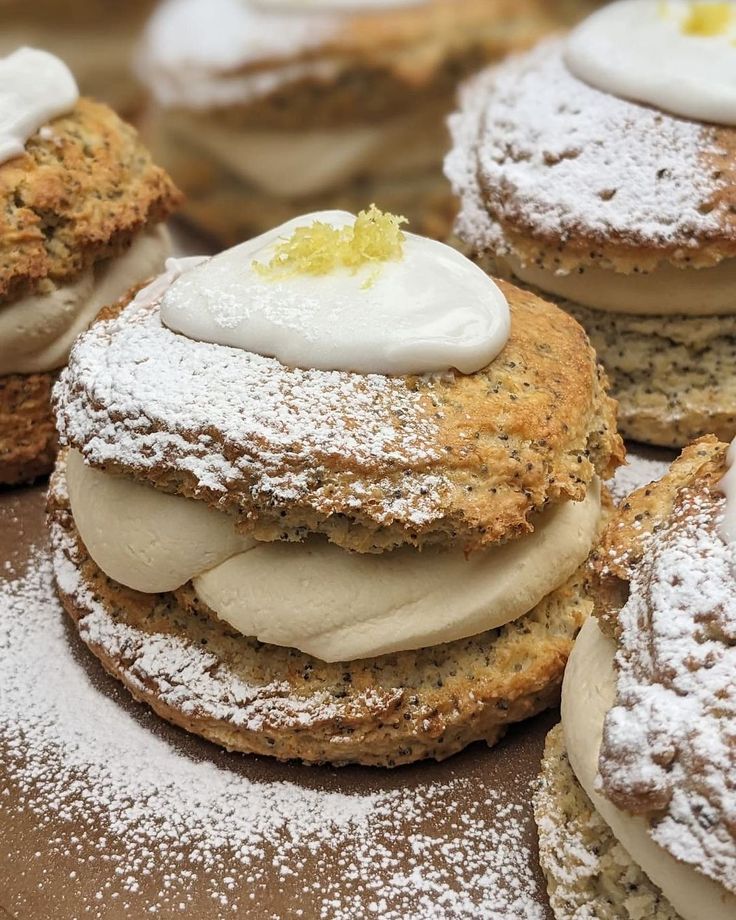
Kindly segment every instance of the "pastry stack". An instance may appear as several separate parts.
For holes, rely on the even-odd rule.
[[[736,97],[733,46],[736,35],[736,7],[732,4],[625,0],[605,6],[564,38],[552,40],[479,75],[464,88],[461,112],[453,117],[454,148],[445,167],[462,202],[456,232],[478,259],[492,270],[552,298],[582,322],[608,374],[620,406],[620,428],[626,437],[657,445],[678,447],[709,432],[729,441],[736,433],[736,261]]]
[[[582,567],[597,537],[601,518],[601,482],[623,458],[613,405],[583,329],[559,309],[507,284],[495,285],[473,262],[441,243],[404,232],[400,220],[373,208],[357,216],[335,211],[304,216],[214,257],[170,262],[166,273],[80,336],[54,394],[63,450],[52,481],[49,512],[59,593],[82,638],[110,672],[166,719],[234,750],[306,761],[394,766],[430,757],[442,759],[479,739],[493,744],[509,725],[555,703],[573,640],[591,608]]]
[[[0,60],[0,74],[5,93],[0,134],[0,248],[3,254],[0,263],[0,485],[26,482],[51,471],[56,441],[49,394],[74,340],[101,309],[162,270],[170,245],[162,222],[178,203],[179,195],[166,174],[153,163],[134,130],[103,105],[79,96],[73,76],[61,61],[46,52],[24,48]]]
[[[452,108],[457,82],[487,61],[526,46],[578,13],[581,2],[550,3],[540,0],[370,0],[352,3],[330,0],[297,4],[284,0],[165,0],[149,21],[137,57],[137,71],[152,100],[146,116],[147,140],[187,195],[186,217],[224,243],[235,244],[304,212],[329,207],[357,211],[373,200],[385,209],[406,215],[416,229],[444,239],[449,231],[455,206],[440,170],[447,143],[445,118]]]
[[[631,920],[727,920],[736,916],[736,553],[736,468],[726,446],[710,435],[688,447],[663,479],[632,494],[610,525],[595,558],[595,616],[586,623],[577,642],[564,679],[561,725],[548,736],[541,786],[535,800],[542,865],[547,876],[551,903],[557,920],[589,917]]]

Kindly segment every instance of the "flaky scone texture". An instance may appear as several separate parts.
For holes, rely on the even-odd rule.
[[[556,920],[681,920],[680,916],[656,886],[652,883],[619,843],[596,810],[575,776],[568,759],[561,727],[557,725],[547,737],[539,782],[534,798],[534,810],[539,836],[540,862],[546,878],[550,903]]]
[[[0,304],[30,292],[43,292],[46,282],[60,283],[72,279],[98,260],[119,254],[139,232],[149,225],[165,219],[179,202],[180,195],[166,173],[154,163],[134,130],[105,106],[82,97],[72,112],[51,121],[48,131],[31,136],[23,154],[0,165]]]
[[[170,594],[146,595],[127,589],[106,577],[90,558],[76,530],[66,495],[62,456],[49,491],[48,507],[56,577],[61,600],[86,644],[108,672],[122,682],[138,701],[147,703],[163,718],[232,750],[312,763],[359,764],[392,767],[428,758],[442,760],[473,742],[497,743],[509,724],[531,716],[557,702],[564,668],[574,639],[591,608],[580,572],[525,616],[499,629],[441,646],[350,662],[327,664],[295,650],[266,645],[240,635],[210,616],[199,616]]]
[[[692,122],[599,91],[576,79],[564,65],[564,42],[553,39],[476,77],[463,89],[461,111],[451,121],[455,147],[446,162],[446,171],[462,203],[456,231],[474,252],[514,256],[523,263],[555,271],[571,271],[588,264],[623,272],[650,271],[663,262],[704,268],[736,254],[736,129]]]
[[[29,482],[50,472],[54,463],[57,441],[54,418],[51,406],[51,391],[58,374],[54,373],[0,376],[0,485],[15,485]]]
[[[162,490],[201,500],[236,516],[239,528],[261,540],[301,540],[309,533],[322,533],[339,546],[362,552],[380,551],[402,544],[450,543],[475,549],[530,532],[530,517],[550,503],[582,499],[595,475],[606,480],[624,456],[615,423],[615,405],[605,392],[605,380],[582,328],[558,308],[502,282],[512,313],[512,330],[506,349],[480,373],[401,377],[290,369],[270,358],[177,336],[161,324],[157,303],[134,303],[117,316],[112,312],[79,339],[54,394],[62,442],[79,450],[90,465],[137,479]]]

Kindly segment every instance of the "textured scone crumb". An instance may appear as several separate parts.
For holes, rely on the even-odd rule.
[[[31,481],[50,472],[53,466],[56,450],[57,438],[51,404],[51,392],[57,373],[40,374],[0,376],[0,485],[13,485]]]
[[[119,254],[143,228],[166,218],[178,204],[180,195],[164,171],[154,164],[135,131],[106,106],[82,98],[71,113],[53,120],[43,134],[39,132],[28,141],[24,154],[0,165],[0,301],[6,302],[30,291],[43,291],[45,281],[60,282],[73,278],[97,261]]]
[[[446,171],[462,204],[456,232],[474,251],[516,255],[522,262],[566,271],[587,263],[628,270],[649,270],[665,259],[681,264],[709,265],[736,253],[736,222],[733,216],[734,178],[733,153],[736,140],[734,129],[700,125],[601,92],[574,78],[562,61],[563,42],[554,40],[478,76],[464,88],[461,111],[451,121],[455,147],[446,162]]]
[[[162,717],[231,749],[305,761],[393,766],[426,758],[442,759],[481,739],[493,745],[512,722],[522,720],[557,702],[564,667],[573,642],[591,608],[580,572],[526,615],[500,629],[439,646],[351,662],[328,664],[292,649],[270,646],[240,635],[221,622],[198,613],[187,593],[146,595],[126,589],[106,577],[87,555],[68,509],[62,461],[48,495],[55,572],[61,599],[84,641],[109,672]]]
[[[615,428],[615,406],[605,393],[605,381],[581,326],[561,311],[530,294],[501,283],[512,310],[512,333],[506,348],[488,368],[469,376],[454,373],[422,377],[391,377],[293,369],[242,350],[192,341],[163,327],[156,305],[131,305],[118,316],[111,314],[79,339],[54,394],[62,440],[81,451],[89,464],[140,479],[164,490],[204,500],[239,517],[239,527],[262,540],[301,540],[309,532],[325,533],[334,543],[360,551],[378,551],[404,543],[454,542],[470,549],[528,533],[530,516],[550,502],[582,499],[594,476],[608,477],[623,458],[623,446]]]
[[[556,920],[682,920],[662,893],[646,876],[617,841],[608,826],[597,812],[573,773],[567,756],[561,725],[548,734],[539,782],[534,795],[534,810],[539,834],[540,860],[547,881],[549,898]]]

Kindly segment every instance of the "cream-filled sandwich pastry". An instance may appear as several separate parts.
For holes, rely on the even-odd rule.
[[[562,724],[548,736],[541,781],[535,800],[542,863],[556,920],[590,917],[623,920],[731,920],[736,914],[736,536],[736,451],[709,435],[687,448],[662,479],[630,495],[608,527],[593,560],[595,616],[585,623],[569,661],[562,692]]]
[[[590,606],[579,571],[596,539],[601,515],[600,482],[622,459],[614,412],[585,334],[573,319],[535,297],[493,282],[478,267],[448,246],[401,230],[400,220],[371,208],[357,217],[337,211],[308,215],[208,259],[170,261],[167,272],[79,339],[55,393],[63,451],[54,477],[49,508],[59,592],[83,639],[114,675],[164,717],[229,748],[306,761],[390,765],[449,755],[475,740],[497,741],[507,724],[535,713],[556,700],[566,656]]]
[[[55,428],[50,405],[50,391],[76,337],[103,308],[161,271],[170,248],[162,221],[178,202],[178,193],[165,173],[153,164],[134,131],[105,106],[80,97],[72,74],[58,58],[39,50],[23,48],[0,60],[0,196],[2,200],[0,229],[0,485],[28,481],[51,470],[55,449]]]
[[[448,143],[445,124],[460,77],[509,51],[528,46],[543,34],[577,16],[585,0],[462,0],[251,0],[165,0],[148,23],[137,55],[137,71],[152,100],[145,125],[153,150],[188,195],[184,214],[199,226],[229,245],[307,211],[338,207],[355,211],[371,200],[410,219],[414,227],[443,238],[449,232],[454,206],[440,166]]]
[[[555,300],[583,323],[609,376],[620,407],[620,429],[625,436],[656,445],[679,446],[709,432],[729,441],[736,433],[736,158],[736,4],[646,0],[625,0],[604,6],[563,39],[550,41],[475,78],[464,89],[461,111],[452,118],[455,145],[445,168],[463,202],[456,231],[476,257],[491,269]]]

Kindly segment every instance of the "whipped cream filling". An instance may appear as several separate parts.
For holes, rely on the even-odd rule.
[[[719,490],[726,496],[726,501],[722,520],[719,527],[719,533],[725,542],[736,545],[736,438],[731,442],[726,459],[727,471],[719,484]]]
[[[315,537],[302,544],[260,543],[235,531],[233,518],[198,501],[163,493],[150,486],[88,467],[79,452],[69,451],[66,476],[74,522],[91,557],[108,576],[129,587],[149,593],[171,591],[190,581],[202,602],[241,633],[267,643],[295,648],[326,661],[355,660],[395,651],[433,646],[502,626],[524,614],[568,579],[587,558],[596,536],[600,513],[600,487],[594,482],[584,502],[556,505],[537,516],[534,533],[466,557],[461,549],[428,548],[421,552],[409,547],[378,555],[350,553]]]
[[[64,365],[76,336],[89,326],[103,307],[115,302],[136,285],[161,271],[170,249],[168,233],[163,226],[158,226],[137,237],[124,254],[101,262],[88,270],[75,282],[60,286],[48,293],[31,295],[5,305],[0,304],[0,375],[40,373],[52,371]]]
[[[23,153],[27,140],[50,120],[72,110],[79,97],[77,85],[70,71],[62,61],[45,51],[24,47],[0,60],[0,164]]]
[[[726,259],[714,266],[700,269],[680,268],[665,262],[651,272],[626,274],[596,267],[587,267],[583,270],[566,274],[558,273],[532,265],[524,265],[513,256],[505,256],[502,263],[517,278],[548,293],[600,311],[624,314],[649,315],[684,315],[695,316],[736,314],[736,259]]]
[[[685,0],[620,0],[603,7],[574,29],[568,39],[565,55],[566,65],[576,77],[609,94],[641,102],[689,119],[736,126],[736,10],[733,3],[696,3]]]
[[[616,676],[614,665],[615,643],[603,635],[594,617],[583,626],[568,663],[563,684],[562,699],[562,723],[568,755],[575,775],[597,811],[606,822],[619,842],[631,857],[660,889],[684,920],[732,920],[736,915],[736,898],[719,885],[677,860],[651,839],[648,821],[620,810],[597,791],[598,763],[605,717],[615,700]]]
[[[434,240],[406,233],[401,258],[369,262],[355,269],[337,267],[323,274],[289,273],[272,278],[256,270],[271,263],[279,244],[297,229],[322,223],[338,229],[353,226],[356,217],[346,212],[325,211],[299,217],[252,240],[225,251],[184,273],[165,291],[160,304],[161,321],[170,329],[199,341],[235,347],[279,360],[284,366],[388,375],[419,374],[457,369],[463,373],[473,373],[488,365],[504,348],[510,332],[510,311],[504,295],[481,269],[456,250]]]
[[[426,172],[439,166],[447,140],[443,118],[434,106],[428,111],[419,110],[400,118],[369,125],[356,125],[346,128],[308,130],[299,132],[240,129],[208,119],[205,125],[189,114],[171,113],[167,118],[151,126],[158,136],[157,149],[167,144],[191,147],[198,156],[206,154],[224,167],[233,175],[267,193],[281,198],[302,197],[324,193],[364,175],[395,177]]]

